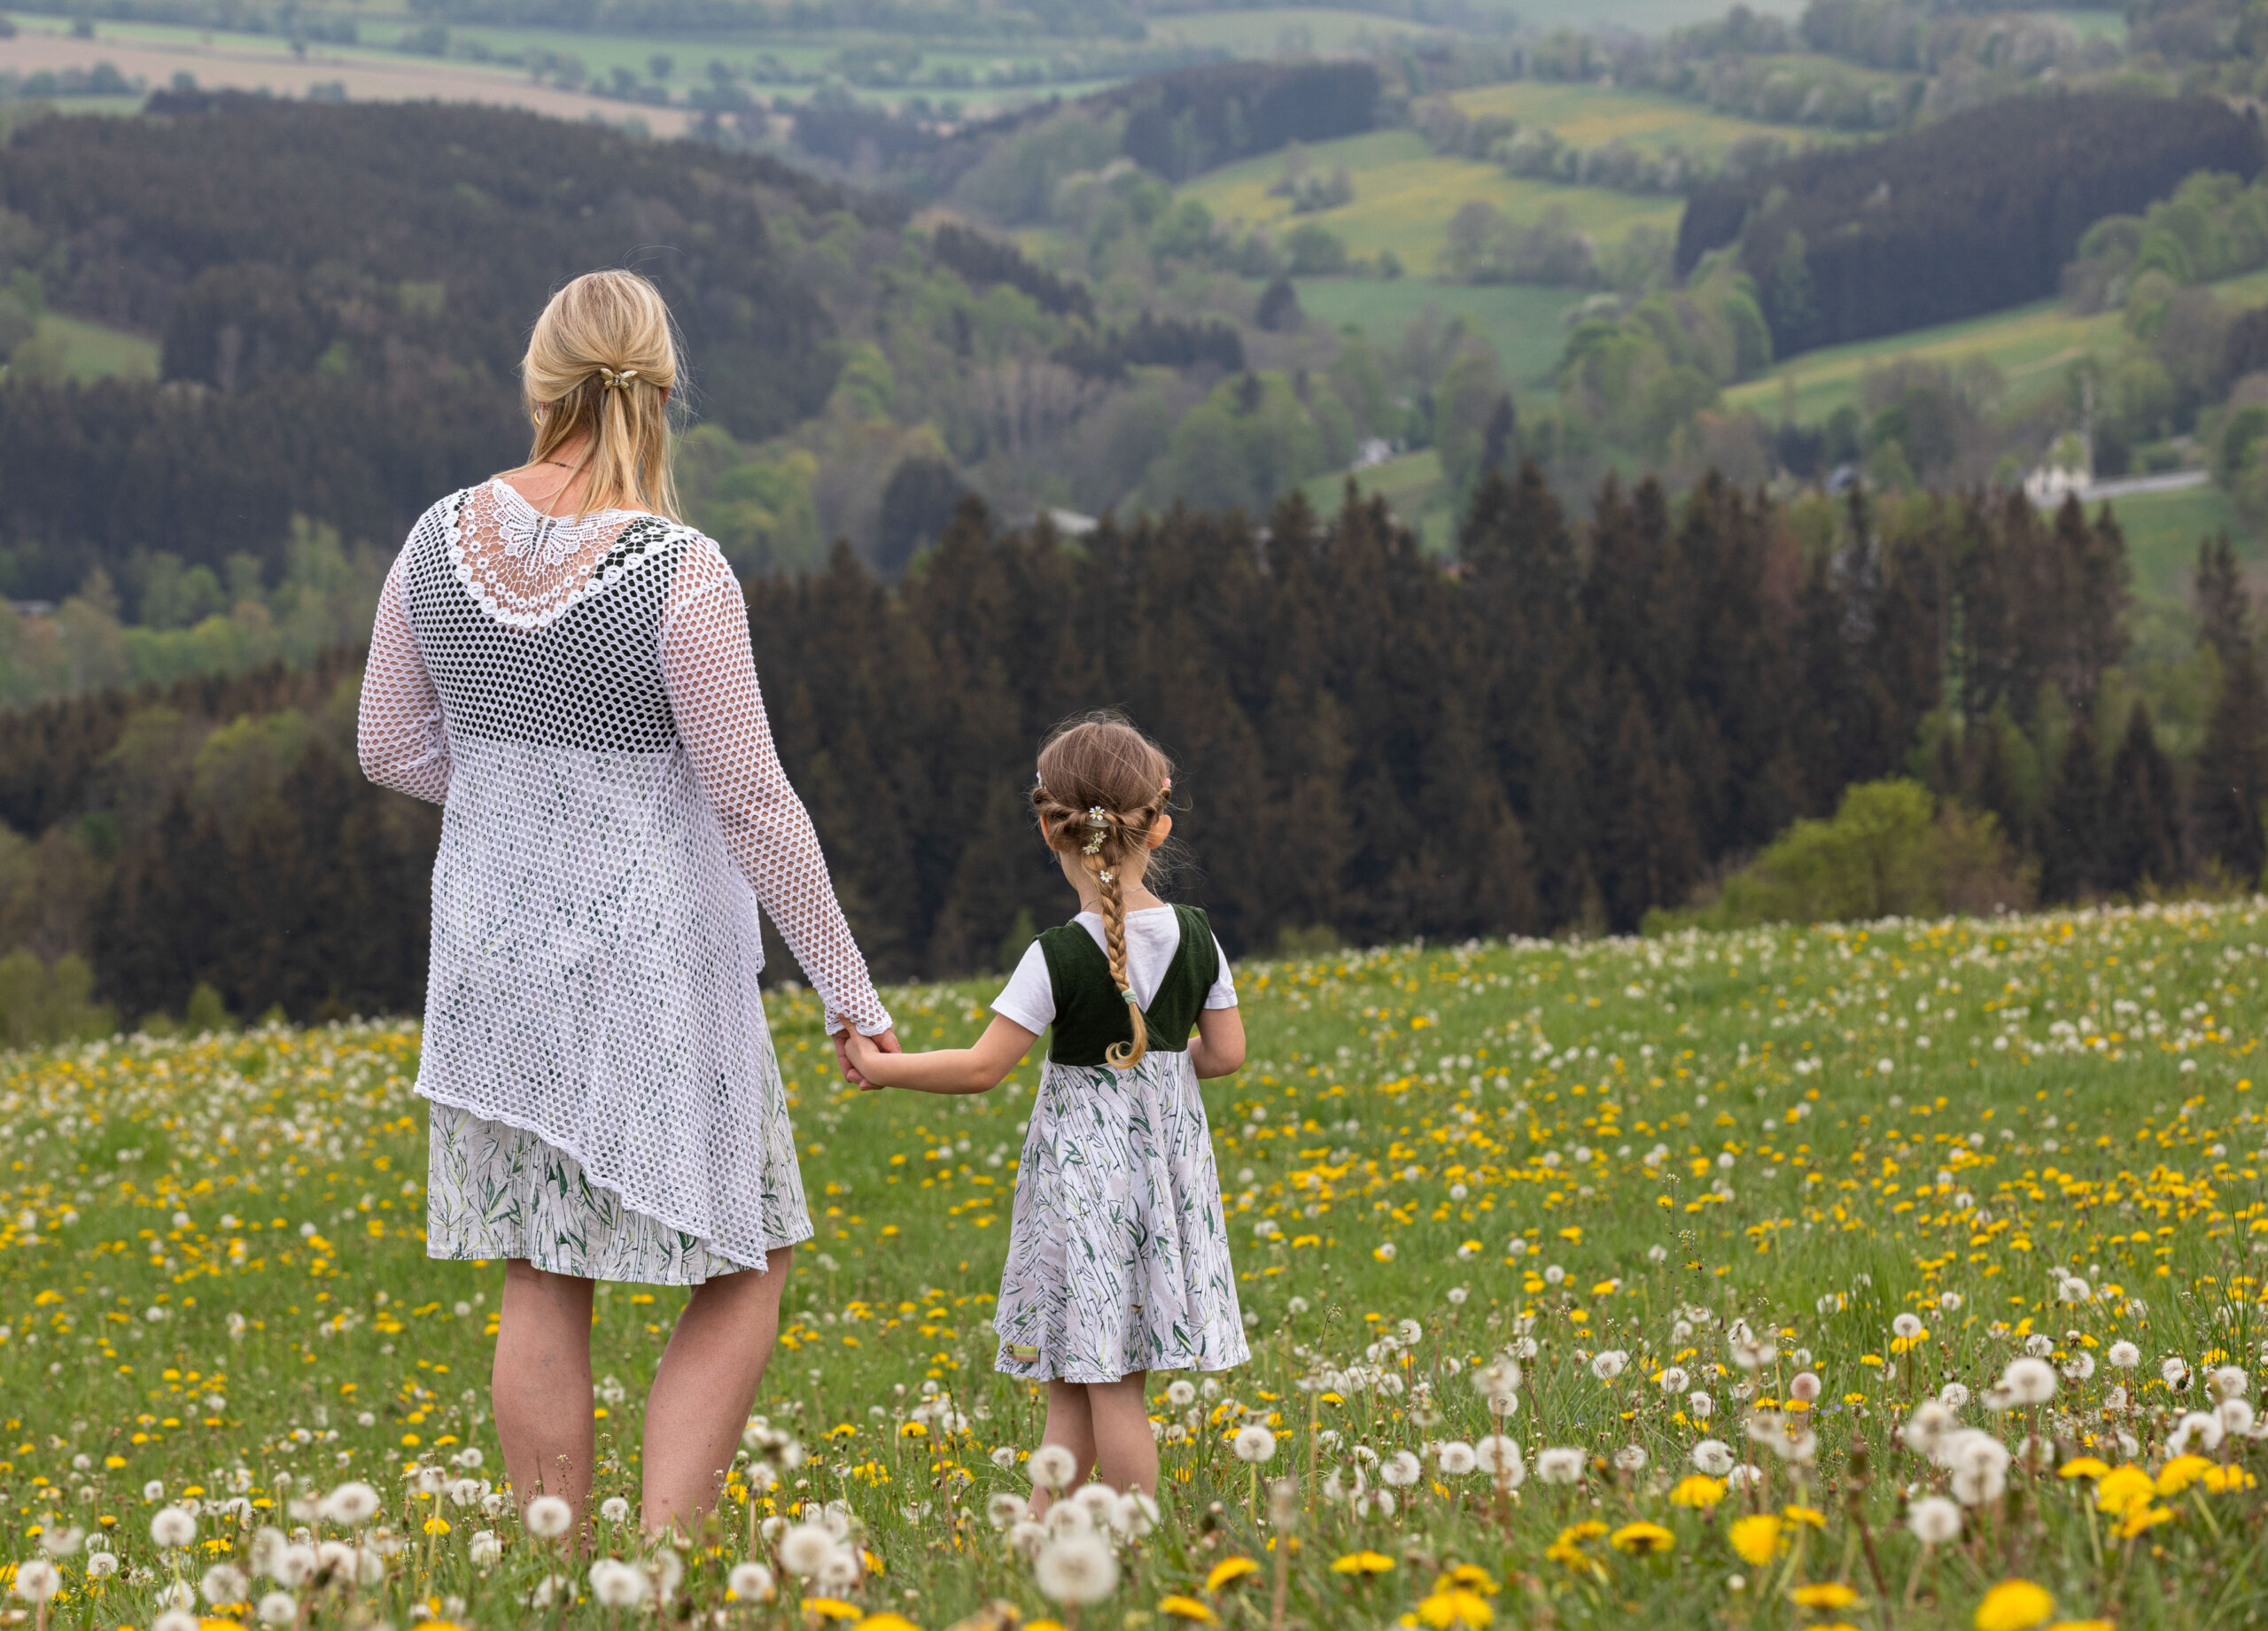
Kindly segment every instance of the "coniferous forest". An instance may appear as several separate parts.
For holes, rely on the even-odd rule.
[[[2199,559],[2200,639],[2163,728],[2133,685],[2124,543],[2108,514],[2039,514],[2020,500],[1933,499],[1877,516],[1862,502],[1777,506],[1713,478],[1678,501],[1652,483],[1601,491],[1588,517],[1570,517],[1533,468],[1486,478],[1448,570],[1374,503],[1320,518],[1293,499],[1270,522],[1180,510],[1068,545],[1049,528],[999,531],[972,501],[902,585],[885,586],[844,549],[820,573],[756,581],[749,592],[755,649],[781,750],[818,824],[853,925],[879,969],[898,976],[990,967],[1063,909],[1061,882],[1030,834],[1025,798],[1035,743],[1053,721],[1104,702],[1125,706],[1175,753],[1195,868],[1176,892],[1208,905],[1232,954],[1294,944],[1636,927],[1651,909],[1686,902],[1798,818],[1829,815],[1852,783],[1909,776],[1998,827],[1985,873],[1948,905],[1972,908],[2256,880],[2268,777],[2268,713],[2248,601],[2225,544]],[[46,704],[0,718],[0,943],[91,963],[97,996],[127,1014],[181,1010],[201,983],[238,1014],[280,1005],[294,1016],[415,1008],[422,998],[425,887],[437,812],[362,781],[353,754],[355,660],[345,652],[315,665]]]

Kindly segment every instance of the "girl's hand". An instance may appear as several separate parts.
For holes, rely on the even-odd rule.
[[[852,1035],[843,1041],[848,1064],[863,1087],[900,1087],[913,1091],[952,1094],[980,1092],[990,1089],[1010,1074],[1037,1038],[1036,1034],[997,1015],[973,1047],[913,1053],[883,1051],[877,1040]]]
[[[847,1025],[831,1038],[837,1052],[839,1067],[845,1080],[866,1091],[873,1091],[879,1086],[855,1062],[852,1042],[863,1045],[869,1058],[881,1054],[895,1054],[903,1051],[892,1028],[869,1038]]]

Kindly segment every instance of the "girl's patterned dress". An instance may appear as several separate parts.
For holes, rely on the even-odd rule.
[[[1204,913],[1177,906],[1181,945],[1145,1014],[1149,1050],[1132,1069],[1115,1070],[1104,1061],[1107,1047],[1131,1036],[1125,1002],[1093,937],[1075,922],[1039,936],[1057,1006],[1052,1037],[1017,1177],[1008,1254],[995,1321],[1000,1336],[997,1369],[1026,1379],[1102,1384],[1143,1370],[1226,1370],[1248,1358],[1209,1130],[1186,1040],[1218,970],[1218,951]]]

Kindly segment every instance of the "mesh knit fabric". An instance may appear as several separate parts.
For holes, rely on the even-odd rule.
[[[742,594],[715,545],[695,531],[636,510],[554,522],[503,482],[493,482],[445,498],[419,520],[388,576],[379,604],[361,700],[361,760],[370,779],[445,806],[433,882],[431,960],[418,1091],[428,1098],[534,1132],[574,1156],[593,1182],[733,1261],[759,1265],[779,1236],[764,1227],[761,1197],[793,1182],[793,1150],[758,997],[760,901],[810,977],[835,1030],[846,1021],[872,1035],[890,1025],[835,897],[815,833],[777,757],[759,694]]]

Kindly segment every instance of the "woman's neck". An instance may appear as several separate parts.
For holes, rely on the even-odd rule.
[[[542,459],[499,477],[540,509],[552,516],[572,516],[583,513],[584,501],[588,489],[587,473],[577,470],[588,450],[590,438],[586,434],[571,438]]]

